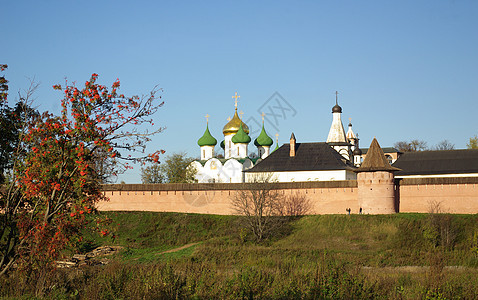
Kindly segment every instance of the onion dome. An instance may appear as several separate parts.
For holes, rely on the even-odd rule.
[[[353,155],[358,155],[356,156],[361,155],[362,155],[362,152],[360,148],[358,147],[356,147],[353,152]]]
[[[242,123],[240,123],[239,128],[236,134],[232,137],[231,141],[234,143],[239,143],[248,144],[251,140],[251,139],[248,134],[247,134],[243,128]]]
[[[225,141],[224,140],[220,143],[220,147],[223,149],[225,149]]]
[[[342,113],[342,109],[337,103],[332,109],[332,113]]]
[[[198,140],[198,144],[200,147],[205,146],[214,146],[217,144],[217,140],[213,137],[209,131],[208,126],[207,124],[206,130],[202,137]]]
[[[269,146],[269,147],[273,144],[273,140],[269,137],[265,131],[264,127],[264,123],[263,122],[262,129],[262,130],[259,136],[255,139],[254,144],[256,147],[265,146]]]
[[[236,134],[238,131],[240,126],[242,125],[243,129],[243,131],[247,134],[249,134],[249,129],[247,125],[240,119],[237,113],[237,109],[236,107],[235,113],[233,117],[223,128],[223,133],[224,135],[229,134]]]
[[[332,113],[342,113],[342,109],[338,104],[338,93],[336,90],[336,104],[332,109]]]
[[[272,152],[277,151],[275,150],[279,149],[279,146],[277,142],[276,145],[276,146]]]

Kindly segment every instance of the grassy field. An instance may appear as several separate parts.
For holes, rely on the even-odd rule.
[[[404,214],[377,216],[361,215],[340,215],[308,216],[289,220],[266,241],[256,244],[248,229],[244,227],[242,217],[167,213],[131,212],[115,212],[102,215],[110,218],[115,237],[102,237],[86,228],[81,251],[88,251],[100,245],[116,245],[125,247],[121,252],[110,258],[111,263],[105,266],[86,266],[78,268],[57,270],[52,274],[38,274],[34,284],[24,281],[22,274],[14,274],[0,282],[0,296],[50,298],[104,299],[217,298],[250,299],[260,298],[295,299],[371,299],[476,299],[478,295],[478,215],[446,215]],[[22,289],[14,288],[13,283],[22,285]]]

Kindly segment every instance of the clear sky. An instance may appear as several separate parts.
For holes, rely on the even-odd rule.
[[[347,1],[49,1],[3,1],[0,7],[0,62],[10,65],[5,75],[10,82],[10,99],[33,78],[42,84],[35,95],[39,109],[58,113],[61,94],[51,88],[53,84],[64,83],[64,78],[83,84],[92,73],[99,73],[99,83],[110,84],[118,77],[121,81],[123,94],[146,94],[156,85],[162,88],[165,105],[155,117],[155,125],[167,127],[165,131],[153,138],[148,150],[164,149],[170,154],[181,150],[193,157],[199,156],[198,138],[202,136],[206,124],[205,115],[210,114],[209,129],[219,142],[223,139],[222,128],[234,111],[233,95],[236,91],[240,95],[238,107],[244,112],[243,120],[255,131],[262,111],[267,114],[266,129],[271,137],[279,133],[279,144],[287,142],[293,131],[298,142],[325,141],[332,121],[331,109],[335,102],[335,91],[339,91],[339,103],[343,109],[342,119],[345,127],[351,117],[354,131],[359,133],[361,146],[367,148],[375,135],[383,148],[401,140],[423,139],[431,146],[446,138],[458,148],[465,148],[468,139],[478,133],[478,0]],[[140,182],[138,167],[119,178],[127,183]]]

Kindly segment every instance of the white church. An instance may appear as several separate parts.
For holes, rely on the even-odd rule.
[[[350,180],[356,179],[355,169],[361,164],[363,157],[358,144],[359,139],[354,133],[350,123],[346,134],[341,119],[342,109],[338,104],[336,92],[336,103],[332,110],[332,122],[326,142],[304,143],[298,143],[293,132],[289,143],[283,144],[280,148],[277,143],[275,149],[271,151],[273,141],[266,132],[264,125],[264,114],[261,132],[254,142],[256,152],[252,155],[248,146],[252,140],[249,134],[249,128],[240,118],[237,111],[237,100],[240,96],[235,93],[235,110],[234,115],[223,128],[224,139],[220,145],[224,151],[224,155],[216,155],[213,151],[218,142],[210,133],[207,122],[205,131],[202,137],[198,140],[201,156],[200,160],[192,162],[191,166],[197,170],[196,180],[200,183],[239,183],[246,182],[253,176],[263,173],[271,174],[275,180],[280,182],[309,181]]]

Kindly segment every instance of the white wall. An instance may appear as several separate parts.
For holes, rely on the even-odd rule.
[[[191,165],[195,167],[197,171],[196,178],[198,181],[198,183],[209,183],[213,182],[222,183],[240,183],[244,182],[244,174],[242,171],[252,168],[253,164],[251,160],[246,159],[242,165],[238,160],[234,159],[228,159],[223,165],[219,159],[213,158],[207,161],[203,166],[197,161],[192,162]]]
[[[351,171],[341,170],[332,170],[330,171],[305,171],[283,172],[274,172],[268,173],[279,182],[289,182],[312,181],[322,181],[345,180],[356,180],[356,173]],[[256,176],[262,173],[246,173],[246,181],[250,181],[252,177]]]

